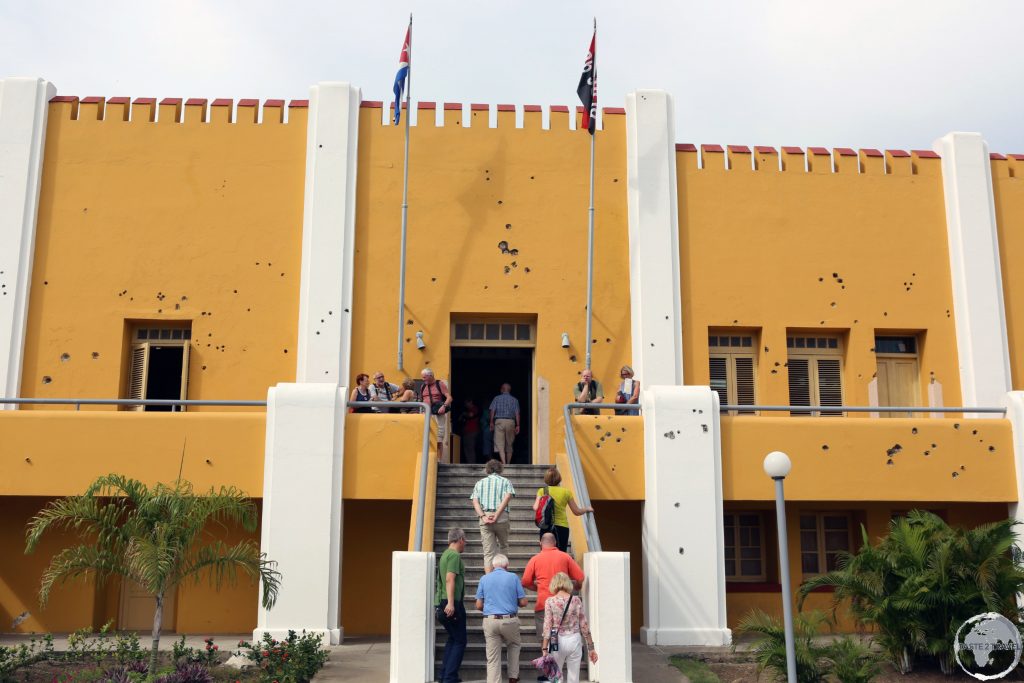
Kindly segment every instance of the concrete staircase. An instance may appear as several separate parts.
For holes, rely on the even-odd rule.
[[[434,549],[438,556],[445,550],[448,529],[457,525],[466,531],[467,542],[463,557],[466,568],[465,605],[468,621],[468,644],[459,676],[466,682],[486,680],[486,661],[481,612],[475,610],[475,595],[480,578],[483,574],[483,553],[477,518],[469,497],[476,482],[485,475],[483,465],[438,465],[434,540]],[[502,474],[512,482],[516,495],[510,505],[509,570],[521,578],[529,558],[539,552],[538,533],[532,508],[537,488],[543,486],[543,476],[548,466],[522,465],[507,465]],[[523,645],[520,657],[520,677],[522,681],[535,681],[537,674],[529,662],[540,656],[540,639],[535,632],[533,613],[536,595],[528,590],[529,605],[519,611]],[[448,635],[441,626],[436,624],[435,668],[439,673],[442,652]],[[503,680],[507,680],[506,661],[503,648]]]

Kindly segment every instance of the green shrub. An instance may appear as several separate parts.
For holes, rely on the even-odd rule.
[[[239,646],[247,658],[256,663],[260,670],[260,683],[307,683],[326,661],[329,653],[323,646],[320,636],[303,632],[300,637],[295,631],[289,630],[287,639],[279,641],[265,633],[261,641],[256,643],[240,642]]]
[[[752,652],[757,662],[759,671],[768,671],[776,681],[787,682],[787,664],[784,629],[780,622],[759,609],[754,609],[742,619],[737,629],[738,633],[755,635],[756,639]],[[796,662],[796,676],[798,683],[823,683],[829,667],[823,648],[815,644],[813,640],[826,620],[824,613],[816,612],[794,615],[794,646]]]
[[[810,579],[800,586],[800,603],[816,588],[826,586],[834,588],[833,609],[846,604],[858,624],[877,629],[877,641],[895,667],[903,674],[911,671],[915,655],[935,658],[945,674],[953,669],[953,642],[957,627],[969,618],[984,612],[997,612],[1020,624],[1021,613],[1015,597],[1024,587],[1024,570],[1019,552],[1015,552],[1016,522],[1010,519],[966,530],[951,528],[935,514],[914,510],[905,518],[893,519],[889,534],[873,546],[862,526],[862,547],[855,553],[846,553],[840,558],[837,570]]]

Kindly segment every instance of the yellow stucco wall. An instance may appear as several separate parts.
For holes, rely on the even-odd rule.
[[[343,495],[344,499],[388,499],[411,500],[414,484],[418,480],[417,457],[422,450],[423,416],[416,414],[390,414],[355,413],[346,415]]]
[[[281,107],[264,107],[262,124],[252,124],[254,107],[241,108],[236,125],[226,122],[228,107],[211,107],[210,121],[203,122],[203,107],[186,105],[182,124],[175,121],[175,106],[160,106],[159,122],[150,121],[151,105],[135,104],[131,121],[124,121],[124,105],[108,104],[101,121],[99,103],[52,102],[49,113],[30,298],[21,396],[28,397],[121,397],[127,370],[126,326],[133,321],[192,321],[192,343],[190,355],[189,398],[264,399],[269,385],[294,379],[305,157],[306,109],[292,107],[288,124],[281,123]]]
[[[408,501],[388,500],[361,500],[345,502],[344,521],[341,608],[342,622],[346,635],[389,635],[391,627],[392,552],[407,550],[409,521],[411,509]]]
[[[838,172],[831,172],[831,158],[812,154],[810,173],[804,171],[804,154],[783,154],[786,170],[780,172],[778,154],[756,153],[758,170],[750,170],[750,154],[734,154],[733,169],[725,170],[724,153],[704,153],[704,168],[697,168],[697,151],[677,151],[685,383],[708,384],[708,328],[759,331],[757,398],[759,404],[788,405],[786,330],[842,335],[844,347],[844,402],[848,405],[869,405],[868,385],[875,375],[874,337],[876,333],[915,333],[921,336],[919,405],[928,405],[927,384],[933,379],[942,384],[945,405],[961,405],[940,160],[935,158],[864,157],[864,173],[857,173],[857,158],[837,156]]]
[[[1016,500],[1015,470],[1010,423],[1001,419],[919,419],[903,418],[860,420],[844,418],[736,417],[722,417],[723,493],[725,500],[774,500],[774,488],[763,472],[763,460],[769,449],[785,451],[792,459],[793,470],[786,480],[787,500],[850,501],[882,501],[886,500],[1008,502]]]
[[[643,500],[645,487],[643,418],[638,416],[602,414],[597,416],[576,416],[572,418],[576,442],[592,500]]]
[[[1006,320],[1013,384],[1015,390],[1024,389],[1024,355],[1019,348],[1024,341],[1024,262],[1024,178],[1020,177],[1024,169],[1024,159],[992,160],[992,176]]]
[[[80,494],[99,476],[113,472],[139,479],[148,484],[173,481],[179,472],[199,489],[233,484],[253,497],[262,497],[265,435],[265,413],[162,413],[37,411],[0,411],[0,466],[8,475],[0,478],[0,496],[59,496]]]
[[[435,127],[432,110],[425,110],[411,131],[406,309],[405,374],[416,377],[429,364],[440,378],[450,375],[449,343],[451,315],[494,314],[536,316],[537,329],[533,376],[549,381],[548,417],[550,453],[560,446],[562,435],[554,428],[585,360],[589,135],[568,129],[568,113],[552,113],[551,130],[541,130],[541,112],[525,112],[525,128],[515,128],[515,112],[499,111],[497,128],[489,128],[484,110],[470,113],[471,126],[461,126],[461,112],[445,110],[445,126]],[[395,316],[398,294],[403,127],[381,126],[381,109],[364,106],[360,113],[355,270],[365,275],[355,281],[351,368],[354,373],[381,370],[398,382]],[[630,361],[630,318],[626,216],[625,116],[611,114],[597,140],[593,369],[608,394],[618,385],[618,367]],[[424,330],[427,349],[416,350],[414,332]],[[573,347],[560,349],[560,334],[568,331]],[[501,253],[500,242],[505,242],[510,253]]]

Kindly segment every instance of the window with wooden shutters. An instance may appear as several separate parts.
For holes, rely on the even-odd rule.
[[[754,582],[766,580],[765,566],[766,568],[763,515],[758,511],[737,512],[724,513],[724,528],[725,576],[728,581],[747,581]]]
[[[879,406],[914,406],[919,404],[921,392],[919,382],[918,345],[916,336],[875,336],[877,398]],[[885,412],[879,414],[883,417],[911,417],[911,413],[899,413]]]
[[[838,337],[828,336],[788,336],[787,341],[790,406],[801,406],[840,407],[843,403],[842,372],[842,347]],[[843,412],[836,410],[791,411],[791,415],[841,416]]]
[[[753,335],[721,334],[710,332],[709,337],[709,379],[711,388],[719,394],[720,405],[754,405],[756,401],[756,370],[755,345]],[[754,411],[730,411],[730,414],[754,414]]]
[[[144,324],[133,329],[126,386],[126,399],[159,399],[182,400],[187,399],[191,328],[183,325],[168,326],[164,325]],[[142,411],[168,411],[179,412],[184,410],[184,406],[131,406],[129,410]]]

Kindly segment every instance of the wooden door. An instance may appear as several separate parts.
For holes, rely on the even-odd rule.
[[[126,630],[152,632],[153,620],[155,614],[156,604],[154,596],[134,581],[123,579],[121,583],[121,595],[119,621],[118,630]],[[173,632],[175,623],[175,592],[171,591],[165,598],[162,621],[162,632]]]

